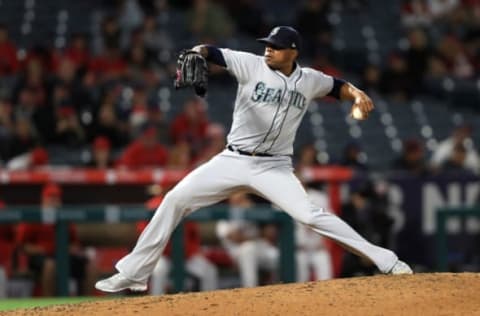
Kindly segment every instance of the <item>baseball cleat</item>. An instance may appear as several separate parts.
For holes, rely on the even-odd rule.
[[[117,273],[109,278],[96,282],[95,288],[104,292],[108,292],[112,293],[122,291],[128,289],[132,291],[139,292],[146,291],[148,286],[144,283],[139,282],[130,280],[124,277],[119,273]]]
[[[394,275],[413,274],[413,272],[409,265],[404,262],[400,260],[399,259],[388,273],[389,274]]]

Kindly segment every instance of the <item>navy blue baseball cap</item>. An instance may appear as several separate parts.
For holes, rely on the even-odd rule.
[[[279,48],[284,49],[289,48],[298,50],[300,47],[300,36],[298,32],[293,28],[289,26],[278,26],[273,29],[267,37],[257,39],[257,41],[266,44],[270,44]]]

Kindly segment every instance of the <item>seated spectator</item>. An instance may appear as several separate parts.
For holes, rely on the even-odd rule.
[[[191,166],[192,160],[190,145],[186,142],[179,142],[169,149],[169,156],[167,166],[170,169],[184,170],[188,170]]]
[[[78,115],[74,107],[68,100],[61,103],[59,107],[57,107],[56,112],[57,121],[56,124],[56,142],[57,144],[69,147],[76,147],[84,144],[86,136],[83,128],[79,121]]]
[[[392,165],[392,169],[398,171],[405,171],[413,174],[419,176],[427,174],[428,170],[426,165],[425,158],[424,149],[422,145],[418,140],[414,139],[408,139],[403,142],[403,147],[402,151],[401,156],[394,161]]]
[[[429,80],[435,80],[442,79],[448,75],[449,73],[447,66],[445,62],[442,58],[442,57],[437,54],[433,54],[429,56],[427,65],[426,79]]]
[[[117,162],[117,166],[122,168],[135,169],[151,167],[163,167],[167,164],[168,156],[168,151],[163,145],[158,142],[158,137],[156,127],[151,125],[146,125],[140,137],[129,144]]]
[[[48,94],[48,74],[50,59],[48,55],[42,47],[37,50],[33,49],[28,54],[23,61],[24,65],[24,71],[19,77],[13,92],[12,99],[14,103],[18,101],[19,96],[19,92],[24,91],[26,88],[31,94],[32,99],[31,103],[38,107],[46,105]]]
[[[473,174],[472,170],[465,167],[465,164],[467,156],[467,151],[465,145],[462,143],[457,143],[454,147],[452,152],[448,160],[442,164],[440,168],[441,172],[445,172],[451,174],[458,174],[462,175],[469,174]],[[479,171],[477,168],[477,174]]]
[[[70,60],[75,64],[77,69],[85,70],[89,63],[91,58],[91,53],[88,44],[87,35],[82,33],[73,33],[69,45],[65,48],[64,56]]]
[[[40,282],[43,296],[55,296],[55,276],[56,272],[55,253],[55,224],[51,223],[20,223],[18,227],[17,238],[17,242],[23,253],[27,255],[29,268],[34,274],[36,281]],[[76,292],[79,295],[86,295],[91,294],[93,289],[94,273],[93,265],[90,262],[80,244],[75,226],[72,223],[69,227],[69,260],[71,277],[75,280],[77,285]],[[62,192],[59,186],[55,184],[47,184],[42,188],[41,207],[41,212],[45,212],[45,218],[52,218],[53,215],[62,204]]]
[[[87,166],[92,168],[104,170],[113,167],[113,162],[111,150],[111,145],[109,139],[103,136],[98,136],[93,142],[91,150],[91,161],[88,162]]]
[[[473,78],[475,74],[474,64],[470,59],[460,39],[452,35],[447,35],[441,38],[437,46],[437,50],[439,54],[443,59],[448,69],[449,73],[458,78],[469,79]]]
[[[70,100],[71,105],[73,105],[79,114],[80,113],[93,112],[96,107],[94,98],[89,89],[82,80],[85,74],[85,69],[79,67],[83,67],[86,65],[78,65],[75,60],[65,56],[62,56],[58,59],[51,85],[53,91],[50,103],[57,106],[66,100]],[[85,118],[81,120],[85,125],[89,125],[91,122]]]
[[[480,166],[480,159],[471,138],[472,131],[472,127],[468,125],[463,125],[454,129],[451,136],[439,143],[437,147],[434,151],[430,162],[433,169],[438,169],[451,158],[455,151],[455,147],[460,144],[463,145],[466,151],[466,156],[463,162],[463,167],[468,170],[476,174],[479,172]]]
[[[199,165],[206,162],[225,149],[226,144],[225,141],[225,129],[223,125],[218,123],[212,123],[207,127],[206,143],[194,160],[195,165]]]
[[[208,120],[205,111],[205,106],[200,98],[192,98],[187,100],[181,113],[175,117],[170,127],[170,136],[173,143],[184,141],[188,142],[191,146],[193,153],[196,154],[203,146],[205,142],[208,125]]]
[[[199,280],[199,286],[198,290],[205,291],[214,290],[218,288],[218,273],[217,269],[203,254],[201,248],[201,238],[197,222],[186,221],[184,230],[185,267],[187,272]],[[166,289],[168,285],[169,275],[172,269],[171,257],[172,253],[172,247],[170,241],[164,249],[163,253],[153,271],[150,281],[150,294],[155,295],[160,295],[166,293]],[[163,197],[161,194],[148,200],[145,205],[148,210],[155,211],[162,201]],[[147,225],[147,222],[139,222],[137,225],[137,231],[140,235]]]
[[[126,61],[122,58],[121,53],[119,49],[115,47],[107,47],[103,53],[93,58],[90,63],[89,67],[89,71],[93,72],[98,80],[101,82],[105,82],[109,80],[115,80],[123,78],[125,76],[127,69],[127,65]]]
[[[154,114],[151,110],[149,101],[148,100],[148,91],[146,86],[143,81],[133,82],[133,94],[131,98],[123,101],[130,104],[130,111],[128,119],[129,121],[129,129],[134,138],[135,137],[140,134],[145,125],[149,124],[150,125],[155,126],[156,121],[152,120],[156,117],[150,116]],[[158,134],[158,130],[160,126],[156,126]]]
[[[380,67],[376,65],[372,64],[368,64],[363,71],[363,75],[362,79],[361,88],[367,92],[369,94],[378,94],[380,90],[381,80],[381,75],[382,71]]]
[[[275,273],[278,267],[279,252],[277,247],[272,243],[275,238],[275,228],[269,225],[265,226],[263,233],[255,223],[249,222],[242,219],[242,213],[254,205],[252,199],[244,192],[239,192],[232,195],[229,200],[231,220],[220,220],[217,224],[217,236],[231,257],[238,267],[240,273],[241,283],[243,287],[254,287],[259,285],[259,270],[262,269],[266,270],[270,273]]]
[[[99,135],[106,137],[114,148],[119,148],[127,144],[129,139],[128,130],[128,125],[120,120],[115,110],[115,105],[110,103],[106,102],[100,106],[98,112],[97,119],[93,128],[91,138],[95,137]]]
[[[158,52],[170,52],[174,46],[167,31],[159,27],[155,15],[146,15],[143,23],[144,41],[147,49]],[[165,62],[165,60],[160,60],[161,62]]]
[[[170,141],[168,133],[168,126],[169,122],[167,122],[165,115],[161,108],[161,104],[154,100],[150,100],[147,105],[147,112],[146,114],[147,124],[150,124],[156,126],[158,136],[160,141],[164,143],[169,143]]]
[[[99,55],[106,50],[110,48],[116,49],[120,48],[121,32],[119,24],[116,18],[111,15],[104,18],[101,23],[101,32],[100,37],[94,39],[93,47],[95,55]]]
[[[36,90],[28,87],[19,88],[16,102],[13,106],[13,113],[14,117],[22,116],[29,119],[33,119],[36,111],[38,110],[39,105],[36,101]]]
[[[146,46],[142,43],[130,47],[128,53],[127,51],[126,59],[128,63],[127,68],[127,73],[126,73],[128,80],[133,81],[144,81],[148,86],[153,88],[159,83],[160,79],[156,72],[156,70],[153,65],[152,53],[147,50]]]
[[[414,78],[411,78],[407,62],[404,56],[399,53],[393,53],[389,58],[387,67],[382,74],[380,88],[382,93],[386,94],[389,97],[398,101],[403,101],[407,100],[412,96],[413,90],[413,86]]]
[[[409,30],[408,35],[409,47],[406,53],[406,58],[410,75],[410,77],[414,80],[413,87],[416,93],[422,91],[423,80],[427,71],[428,61],[431,54],[431,49],[430,49],[426,32],[420,28]]]

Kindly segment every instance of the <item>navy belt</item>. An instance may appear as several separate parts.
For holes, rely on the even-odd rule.
[[[267,157],[273,157],[273,155],[265,153],[253,153],[245,151],[239,149],[235,149],[233,146],[229,145],[228,144],[227,149],[233,152],[237,152],[239,154],[249,156]]]

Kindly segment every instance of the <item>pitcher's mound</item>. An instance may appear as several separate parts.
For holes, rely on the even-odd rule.
[[[435,273],[400,276],[379,276],[343,279],[297,284],[287,284],[245,289],[222,290],[210,292],[128,298],[90,302],[73,305],[60,305],[48,307],[13,311],[7,315],[120,315],[176,315],[180,316],[193,315],[223,316],[236,315],[384,315],[480,315],[480,273]]]

